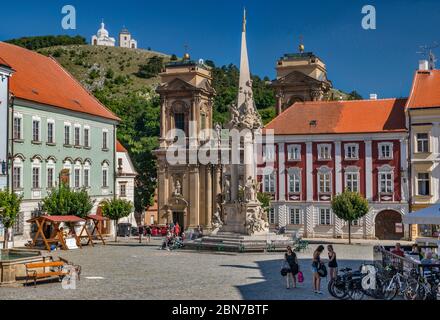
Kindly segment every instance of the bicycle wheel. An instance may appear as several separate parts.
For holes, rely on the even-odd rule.
[[[364,291],[361,289],[356,289],[358,288],[354,289],[348,290],[348,295],[352,301],[353,300],[358,301],[363,299],[365,295]]]
[[[347,291],[348,297],[352,300],[361,300],[364,298],[365,294],[364,290],[362,288],[361,280],[353,280],[348,283],[348,286]]]
[[[413,280],[408,282],[404,294],[404,299],[413,301],[416,300],[426,300],[428,292],[427,291],[424,286],[420,284],[417,280]]]
[[[388,301],[393,300],[396,296],[398,292],[398,287],[396,283],[393,279],[388,280],[390,281],[385,281],[382,292],[383,294],[383,299]]]
[[[345,288],[345,284],[340,281],[333,279],[329,282],[328,286],[328,290],[330,294],[334,297],[338,299],[345,299],[347,295],[346,289]]]

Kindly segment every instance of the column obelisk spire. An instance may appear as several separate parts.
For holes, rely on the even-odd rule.
[[[237,107],[240,109],[244,103],[248,101],[253,106],[254,104],[252,90],[252,84],[250,72],[248,55],[246,33],[246,9],[244,9],[243,20],[242,34],[241,53],[240,67],[239,90]]]

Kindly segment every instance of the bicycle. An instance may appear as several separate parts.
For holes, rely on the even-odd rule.
[[[408,277],[404,275],[404,274],[393,267],[390,266],[385,268],[385,271],[387,271],[391,277],[385,280],[383,288],[383,298],[389,301],[394,300],[396,296],[404,293],[407,287],[408,281]]]

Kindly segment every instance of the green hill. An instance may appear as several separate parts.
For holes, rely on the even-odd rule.
[[[86,45],[71,45],[67,46],[58,46],[40,49],[38,51],[39,53],[53,57],[91,92],[106,90],[109,98],[118,98],[125,97],[135,92],[143,92],[145,89],[158,84],[159,80],[157,74],[160,70],[155,73],[147,75],[140,73],[153,57],[159,57],[164,62],[168,61],[171,57],[162,53],[138,49],[131,49],[115,47],[94,46]]]

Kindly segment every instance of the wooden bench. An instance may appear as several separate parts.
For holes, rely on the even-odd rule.
[[[30,263],[25,265],[26,269],[26,286],[28,283],[29,278],[34,280],[34,285],[36,288],[36,281],[39,279],[46,279],[50,278],[57,277],[61,279],[66,276],[69,275],[69,271],[63,270],[66,265],[66,263],[62,261],[58,261],[54,262]],[[55,268],[57,271],[47,271],[46,268]],[[43,270],[36,270],[41,269]]]

